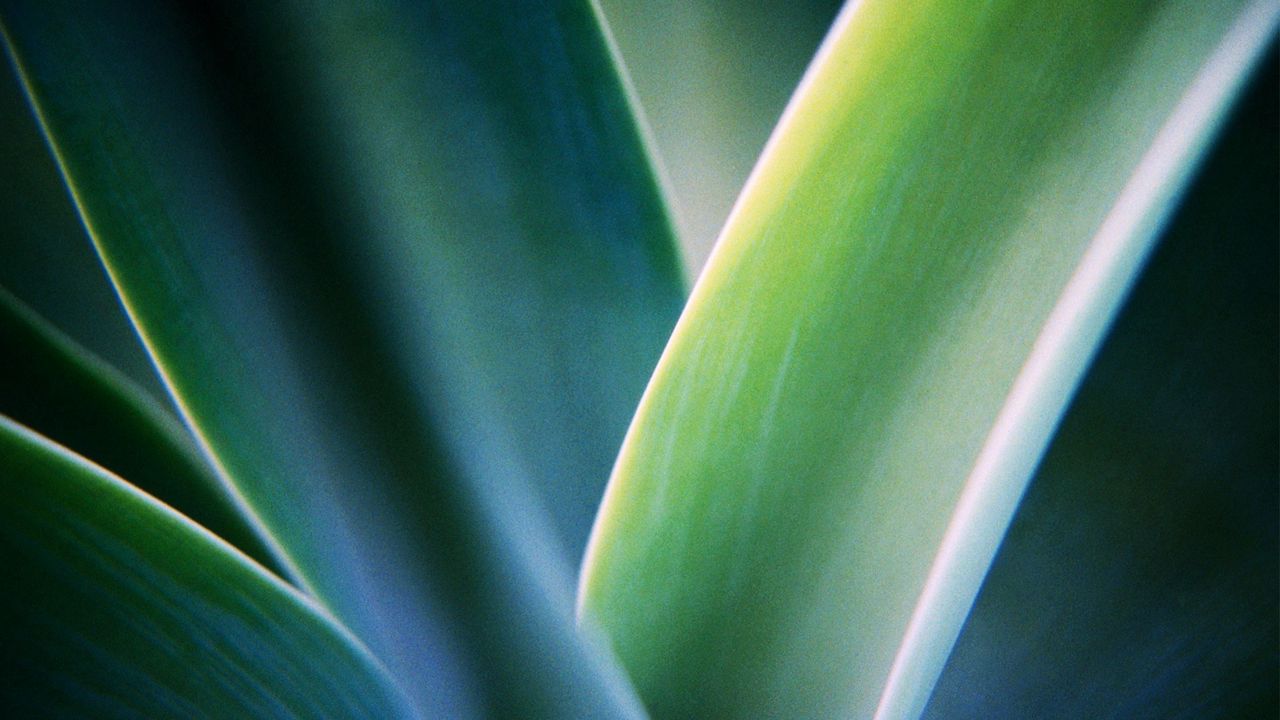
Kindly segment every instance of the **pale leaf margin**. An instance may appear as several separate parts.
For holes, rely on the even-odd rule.
[[[202,432],[192,424],[183,422],[192,440],[229,499],[284,571],[285,576],[307,595],[314,596],[315,590],[289,553],[262,521],[255,510],[237,486]],[[50,125],[40,104],[33,101],[37,94],[30,81],[29,72],[16,52],[16,45],[4,23],[0,21],[0,41],[4,46],[4,52],[15,73],[40,128],[43,138],[63,180],[80,222],[99,257],[104,258],[100,241],[88,219],[87,209],[74,183],[68,181],[71,176],[65,159],[48,130]],[[127,293],[121,293],[118,272],[104,259],[103,266],[119,299],[125,315],[137,334],[161,382],[182,418],[193,417],[164,363],[154,351],[155,344],[138,318]]]
[[[77,471],[86,498],[114,496],[112,504],[127,503],[138,513],[120,517],[116,526],[105,529],[113,534],[126,530],[164,534],[173,542],[184,542],[194,551],[208,553],[208,558],[223,566],[218,572],[231,571],[246,583],[237,590],[223,587],[230,594],[241,592],[260,601],[264,599],[301,613],[298,617],[331,640],[335,648],[357,663],[350,668],[359,671],[353,682],[373,682],[380,696],[360,698],[394,717],[411,718],[416,717],[402,688],[397,685],[384,665],[349,629],[313,598],[283,580],[241,550],[160,500],[139,489],[105,468],[0,413],[0,437],[6,445],[25,447],[64,464],[65,469]],[[306,656],[287,659],[304,667],[316,659]],[[227,708],[206,708],[214,717]],[[228,658],[220,654],[212,656],[214,662],[226,662]],[[130,632],[116,635],[121,640],[130,637]],[[145,530],[133,524],[147,522]],[[292,682],[298,679],[281,677],[282,681]],[[16,594],[20,597],[27,588],[20,588]],[[138,689],[122,688],[124,694]],[[8,478],[12,482],[24,482],[19,478]],[[262,629],[268,633],[273,627],[267,626]]]
[[[946,519],[943,539],[928,565],[929,569],[876,705],[875,720],[918,717],[953,645],[1020,499],[1069,401],[1186,184],[1256,60],[1275,31],[1280,9],[1272,0],[1261,0],[1245,5],[1213,48],[1139,157],[1115,201],[1106,209],[1100,226],[1085,243],[1085,251],[1042,326],[980,446],[979,454],[961,486],[958,503]],[[845,7],[791,101],[727,222],[730,229],[744,212],[744,201],[761,181],[761,171],[778,152],[803,98],[812,91],[816,71],[830,55],[835,40],[849,25],[861,6],[856,0]],[[612,517],[606,501],[587,550],[579,580],[578,616],[585,623],[588,592],[601,550],[601,527]],[[685,312],[654,375],[660,377],[671,367],[674,340],[689,332],[690,314]],[[641,401],[638,418],[653,401],[653,383]],[[716,255],[725,251],[724,232],[707,268],[716,267]],[[705,272],[692,292],[695,302],[707,280]],[[634,434],[629,432],[620,459],[633,447]]]
[[[1179,199],[1255,63],[1261,58],[1280,18],[1280,5],[1270,0],[1259,0],[1244,10],[1187,89],[1141,159],[1090,244],[1046,322],[1001,409],[966,482],[893,663],[873,720],[909,720],[920,716],[953,647],[1021,499],[1069,401],[1077,388]]]

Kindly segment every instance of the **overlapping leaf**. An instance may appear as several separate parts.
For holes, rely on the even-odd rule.
[[[787,101],[839,9],[840,0],[792,0],[783,4],[750,0],[601,0],[600,4],[614,34],[653,134],[655,146],[668,176],[687,276],[694,279],[702,268],[738,194]]]
[[[985,4],[864,0],[846,8],[758,165],[652,379],[619,459],[587,557],[581,595],[583,615],[603,625],[650,709],[659,717],[915,717],[922,709],[1036,460],[1174,196],[1247,67],[1275,28],[1275,3],[994,2]]]
[[[1175,218],[1086,378],[1019,509],[925,714],[931,720],[1110,717],[1261,718],[1274,714],[1280,695],[1276,651],[1280,589],[1277,504],[1280,393],[1276,342],[1278,209],[1277,56],[1273,45],[1266,72],[1261,73]]]
[[[0,284],[81,346],[108,362],[157,400],[165,400],[164,390],[132,327],[90,242],[16,75],[11,72],[6,57],[0,77],[0,195]]]
[[[239,503],[232,490],[217,477],[186,431],[174,418],[143,390],[100,359],[86,351],[0,288],[0,353],[4,358],[4,375],[0,385],[0,412],[117,474],[149,494],[159,498],[284,578],[293,577],[255,520]]]
[[[5,717],[76,718],[182,717],[187,718],[414,718],[412,711],[385,671],[340,626],[301,595],[192,522],[106,472],[6,418],[0,416],[0,479],[6,500],[0,504],[0,557],[4,558],[3,640],[0,710]]]
[[[385,659],[425,715],[594,716],[638,712],[624,681],[580,641],[572,626],[568,563],[583,537],[623,428],[680,301],[680,282],[664,212],[594,12],[586,2],[551,2],[495,7],[466,3],[250,3],[157,7],[142,3],[12,2],[3,3],[6,32],[94,239],[189,422],[294,560],[306,584]],[[554,533],[539,508],[554,511]]]

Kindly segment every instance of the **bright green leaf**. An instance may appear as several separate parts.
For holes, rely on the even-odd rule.
[[[6,418],[0,417],[0,480],[5,501],[0,504],[0,561],[4,569],[2,684],[0,714],[15,718],[336,718],[413,718],[406,701],[365,649],[306,598],[191,521],[110,474]]]
[[[231,3],[201,10],[127,2],[80,3],[5,1],[3,21],[33,98],[98,248],[187,419],[296,564],[307,586],[384,659],[426,715],[593,716],[639,712],[624,679],[582,642],[573,625],[571,571],[630,412],[676,314],[682,293],[666,216],[594,11],[586,2],[418,5],[393,2]]]
[[[0,412],[119,475],[135,486],[167,503],[285,579],[292,577],[257,522],[203,458],[186,430],[145,392],[114,369],[79,346],[0,288],[0,354],[4,359],[4,374],[0,381]]]
[[[1023,489],[1072,391],[1177,193],[1248,66],[1274,30],[1274,2],[901,2],[864,0],[847,7],[789,108],[741,198],[652,379],[618,461],[587,557],[581,592],[582,614],[603,626],[649,708],[657,717],[915,717],[922,709]]]
[[[692,281],[701,270],[741,188],[801,76],[840,7],[840,0],[790,0],[781,3],[756,0],[600,0],[653,134],[654,143],[668,177],[686,273]]]

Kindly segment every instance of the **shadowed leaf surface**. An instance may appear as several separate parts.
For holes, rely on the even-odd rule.
[[[1275,339],[1278,306],[1277,131],[1277,58],[1275,48],[1173,222],[1080,390],[1016,516],[928,707],[927,718],[1274,718],[1280,696],[1277,609],[1280,581],[1277,512],[1280,370]]]
[[[4,357],[4,374],[0,384],[0,412],[109,470],[176,509],[284,578],[292,578],[263,534],[201,454],[186,429],[140,387],[79,346],[0,287],[0,356]]]
[[[667,220],[592,7],[579,1],[487,6],[468,3],[243,3],[158,7],[143,3],[3,2],[3,18],[23,71],[100,252],[185,415],[297,565],[305,584],[384,659],[426,715],[597,716],[638,712],[623,679],[581,641],[572,624],[570,572],[628,417],[681,300],[680,282]]]
[[[153,399],[168,399],[142,345],[127,318],[88,237],[20,85],[6,57],[0,78],[0,194],[0,284],[69,336],[140,385]]]
[[[351,637],[311,602],[190,521],[106,472],[0,416],[0,478],[5,500],[0,506],[0,555],[5,591],[0,613],[5,638],[0,650],[0,709],[6,717],[75,718],[352,718],[413,719],[409,706],[387,675]]]

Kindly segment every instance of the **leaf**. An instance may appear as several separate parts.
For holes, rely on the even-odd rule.
[[[296,564],[306,585],[385,660],[424,716],[585,717],[639,712],[623,677],[580,638],[573,625],[570,559],[583,541],[616,445],[682,297],[664,210],[594,13],[587,3],[555,2],[483,7],[470,3],[232,3],[200,10],[116,2],[90,4],[5,0],[3,21],[25,79],[91,233],[135,321],[189,423]]]
[[[183,428],[144,391],[100,359],[85,351],[0,287],[0,349],[5,359],[4,375],[0,380],[0,412],[125,478],[135,486],[167,503],[285,579],[293,577],[255,518],[242,506],[242,502],[213,471]]]
[[[155,399],[167,400],[160,382],[126,315],[82,225],[20,85],[9,69],[7,59],[0,63],[0,193],[0,284],[64,333],[133,380]]]
[[[1278,206],[1276,107],[1280,65],[1274,41],[1267,62],[1179,210],[1069,409],[1014,519],[932,698],[925,717],[943,719],[1130,717],[1175,718],[1262,718],[1274,714],[1280,694],[1276,650],[1280,578],[1277,515],[1280,386],[1276,343]]]
[[[754,171],[644,396],[618,461],[588,551],[580,594],[581,614],[604,628],[651,712],[657,717],[915,717],[925,703],[1039,455],[1168,208],[1244,72],[1276,25],[1274,3],[941,2],[911,3],[865,0],[844,10]]]
[[[787,101],[839,9],[840,0],[796,0],[785,3],[765,3],[754,0],[601,0],[600,5],[612,31],[652,131],[655,147],[667,172],[686,275],[692,280],[700,272],[744,182]]]
[[[6,717],[78,718],[186,717],[191,718],[410,718],[414,716],[381,667],[345,631],[307,599],[192,522],[110,474],[6,418],[0,417],[0,477],[6,501],[0,505],[0,555],[4,569],[3,625],[6,629],[0,709]]]

